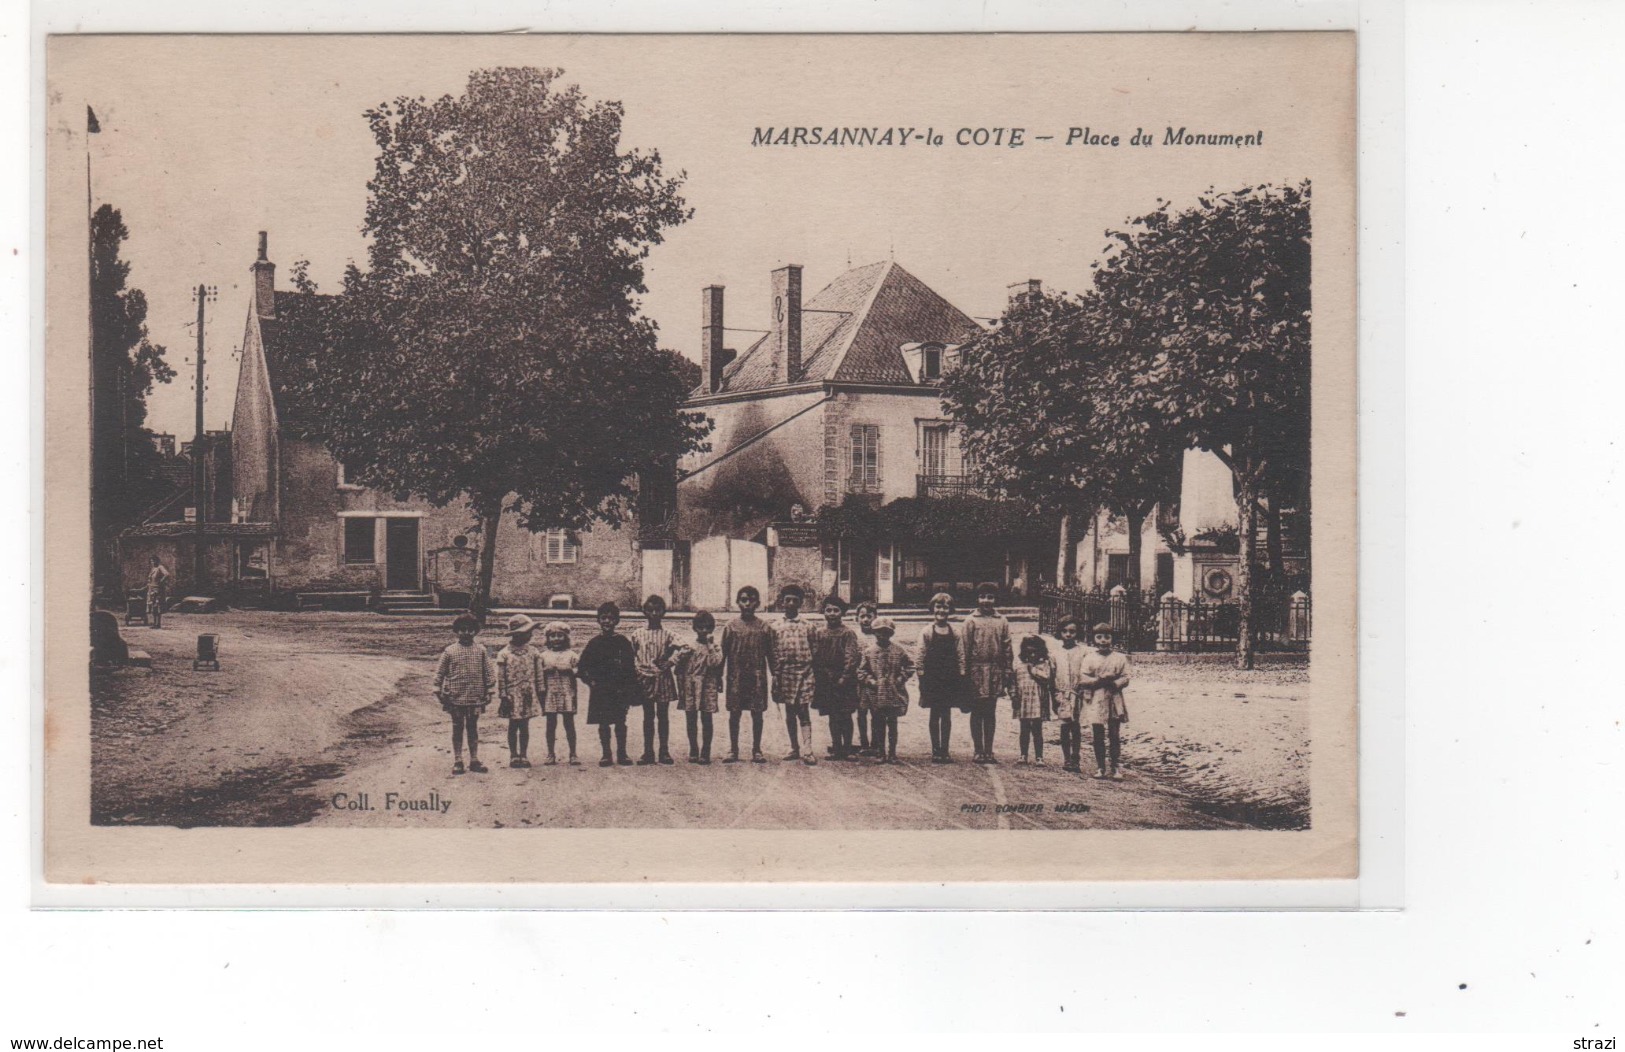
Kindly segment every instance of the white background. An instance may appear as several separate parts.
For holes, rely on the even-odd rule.
[[[1356,913],[949,913],[34,911],[32,817],[37,757],[29,723],[39,647],[28,577],[38,541],[37,383],[0,385],[7,480],[5,646],[4,895],[0,910],[0,1036],[166,1037],[165,1049],[487,1047],[473,1036],[510,1032],[527,1045],[567,1029],[649,1029],[696,1035],[728,1029],[1015,1029],[1460,1032],[1540,1031],[1543,1036],[1460,1044],[1568,1049],[1575,1038],[1616,1036],[1625,981],[1625,825],[1621,751],[1616,536],[1622,515],[1621,340],[1613,321],[1624,280],[1625,214],[1614,109],[1625,96],[1625,6],[1551,3],[1241,6],[1159,12],[1159,26],[1342,25],[1364,17],[1363,166],[1391,177],[1364,187],[1362,321],[1362,673],[1368,846],[1383,859],[1362,899],[1404,908]],[[664,12],[648,28],[1132,28],[1121,5],[931,5],[823,2],[812,12],[712,3],[705,14]],[[28,206],[30,41],[23,11],[9,10],[1,29],[6,196],[0,214],[0,323],[20,364],[36,259]],[[200,3],[166,5],[163,26],[323,28],[449,27],[437,4],[395,4],[379,19],[292,2],[231,16]],[[608,27],[646,18],[655,5],[463,5],[459,26]],[[87,28],[154,28],[156,14],[77,5]],[[1404,109],[1382,101],[1404,77]]]

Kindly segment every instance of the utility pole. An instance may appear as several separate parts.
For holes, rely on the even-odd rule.
[[[205,444],[204,402],[205,392],[205,302],[216,294],[210,287],[200,284],[197,288],[197,330],[195,400],[196,410],[193,449],[193,483],[195,514],[195,527],[193,591],[201,594],[207,582],[205,527],[207,517],[205,468],[204,464]]]

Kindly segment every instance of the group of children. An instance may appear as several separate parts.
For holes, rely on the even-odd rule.
[[[722,763],[741,763],[740,731],[746,713],[751,723],[750,763],[766,763],[761,741],[769,699],[782,708],[790,750],[783,759],[816,765],[812,713],[827,717],[831,760],[897,763],[897,721],[910,707],[906,681],[917,675],[919,704],[930,713],[931,763],[948,764],[954,711],[968,714],[975,762],[993,765],[997,702],[1006,696],[1020,727],[1021,764],[1043,764],[1044,722],[1058,719],[1065,771],[1081,772],[1081,730],[1090,726],[1097,778],[1119,779],[1120,726],[1129,719],[1123,693],[1132,676],[1128,657],[1114,648],[1111,625],[1094,625],[1086,648],[1080,622],[1069,618],[1056,628],[1061,647],[1052,653],[1041,636],[1025,636],[1013,655],[1009,623],[996,612],[997,587],[988,583],[979,587],[976,612],[955,623],[951,596],[935,595],[915,653],[895,641],[896,625],[868,601],[858,604],[856,631],[845,622],[848,605],[838,594],[824,597],[821,624],[800,616],[806,593],[794,584],[780,590],[781,620],[759,618],[760,592],[748,585],[736,594],[739,615],[716,637],[716,618],[703,610],[693,617],[693,641],[683,643],[665,627],[666,601],[654,594],[643,603],[644,627],[619,635],[620,609],[611,601],[596,612],[600,633],[575,653],[567,624],[556,620],[543,628],[543,647],[531,645],[537,623],[522,613],[507,622],[509,641],[494,657],[476,641],[480,623],[465,613],[452,623],[458,641],[442,651],[434,680],[436,697],[451,716],[455,774],[488,771],[478,758],[478,716],[494,701],[508,724],[510,767],[529,768],[529,721],[546,716],[547,764],[557,764],[557,727],[563,722],[570,765],[577,765],[577,681],[588,684],[587,723],[598,727],[602,766],[674,764],[669,748],[669,709],[674,703],[685,716],[690,764],[711,764],[715,713],[725,697],[730,747]],[[643,753],[635,762],[627,753],[627,719],[633,707],[642,710]]]

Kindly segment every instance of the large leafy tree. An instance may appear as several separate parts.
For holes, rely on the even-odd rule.
[[[1125,428],[1110,425],[1103,403],[1112,397],[1109,375],[1112,366],[1102,354],[1093,330],[1106,317],[1096,295],[1075,296],[1038,290],[1014,297],[994,329],[967,345],[944,382],[944,400],[951,414],[964,426],[964,443],[981,475],[1015,497],[1062,514],[1057,579],[1065,583],[1071,575],[1072,518],[1105,509],[1127,520],[1130,549],[1129,586],[1138,588],[1141,538],[1146,518],[1158,503],[1176,496],[1179,449],[1168,434],[1148,426]]]
[[[92,360],[95,414],[92,423],[92,472],[96,497],[93,530],[98,555],[95,569],[101,584],[110,583],[114,572],[110,559],[111,543],[119,531],[137,522],[144,509],[166,494],[161,459],[146,428],[147,398],[156,383],[168,383],[175,373],[165,360],[165,348],[150,341],[146,324],[147,304],[143,291],[127,286],[130,264],[121,257],[121,247],[130,234],[118,209],[104,203],[92,215],[90,233]]]
[[[1119,430],[1149,429],[1214,453],[1232,471],[1242,555],[1237,580],[1240,609],[1238,665],[1252,668],[1254,575],[1259,506],[1266,500],[1278,511],[1281,500],[1307,489],[1310,419],[1310,185],[1306,182],[1291,187],[1258,186],[1200,197],[1198,206],[1175,212],[1167,202],[1114,235],[1115,247],[1097,267],[1094,291],[1100,313],[1092,333],[1107,366],[1104,379],[1113,396],[1100,402],[1103,427]]]
[[[657,345],[655,327],[637,311],[645,258],[653,245],[691,214],[679,193],[683,176],[664,174],[658,152],[620,148],[622,109],[616,102],[590,102],[555,69],[505,68],[475,71],[461,97],[393,100],[366,113],[379,151],[363,228],[372,240],[367,271],[352,267],[328,314],[330,354],[309,387],[323,437],[360,483],[417,494],[439,506],[465,499],[483,535],[474,605],[488,609],[499,521],[508,512],[528,529],[581,528],[594,520],[619,523],[631,507],[639,476],[664,471],[703,440],[706,424],[679,409],[691,387],[688,370]]]

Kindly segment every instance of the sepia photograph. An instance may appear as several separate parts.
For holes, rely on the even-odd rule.
[[[48,49],[47,875],[54,880],[908,879],[923,874],[978,880],[1355,875],[1353,46],[1348,33],[906,37],[52,37]],[[480,831],[484,859],[446,857],[446,831]],[[325,830],[320,863],[298,845]]]

